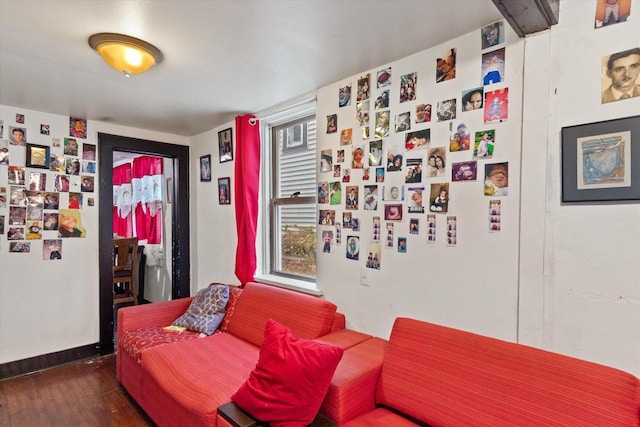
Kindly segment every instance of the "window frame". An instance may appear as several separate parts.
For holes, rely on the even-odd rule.
[[[281,253],[278,236],[281,216],[277,214],[277,209],[282,206],[301,205],[312,205],[317,212],[316,200],[317,196],[282,195],[280,188],[280,162],[282,154],[307,147],[308,128],[304,126],[304,137],[302,146],[292,148],[279,152],[279,141],[277,137],[277,131],[314,120],[317,124],[315,98],[310,101],[261,119],[261,130],[263,137],[261,186],[260,225],[262,229],[260,249],[261,253],[256,279],[262,282],[318,295],[323,293],[317,288],[316,277],[305,276],[278,270],[278,257]],[[313,181],[315,187],[317,179],[317,169],[314,164],[314,174]],[[314,247],[317,254],[317,235]],[[317,162],[317,148],[313,157]],[[314,219],[314,224],[317,232],[317,225]]]

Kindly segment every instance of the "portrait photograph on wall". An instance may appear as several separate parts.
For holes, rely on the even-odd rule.
[[[203,182],[207,182],[211,181],[211,155],[205,155],[200,157],[200,181]]]
[[[601,103],[606,103],[624,100],[640,96],[640,47],[636,47],[631,49],[611,54],[602,58],[602,92]]]
[[[222,131],[218,132],[219,148],[219,162],[222,163],[227,162],[233,160],[233,151],[232,132],[232,128],[229,128]]]
[[[218,184],[219,204],[224,205],[231,204],[231,196],[230,181],[230,177],[227,177],[218,179]]]

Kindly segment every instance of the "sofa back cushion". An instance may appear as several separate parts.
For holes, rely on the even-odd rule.
[[[546,351],[411,319],[398,318],[394,324],[376,392],[376,402],[396,409],[420,421],[434,425],[472,425],[476,426],[523,425],[565,426],[570,425],[638,426],[640,406],[638,400],[639,380],[632,375],[616,369]]]
[[[262,345],[267,320],[272,319],[290,329],[297,338],[313,339],[331,332],[336,310],[335,304],[316,297],[259,283],[249,282],[245,286],[237,301],[234,313],[228,324],[227,331],[232,334],[259,347]]]

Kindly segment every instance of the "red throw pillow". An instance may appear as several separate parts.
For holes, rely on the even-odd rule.
[[[343,349],[309,340],[296,338],[288,328],[270,319],[266,324],[264,341],[260,353],[258,362],[248,379],[231,398],[235,403],[260,421],[270,422],[271,427],[284,427],[305,426],[313,421],[325,396],[336,368],[343,354]]]

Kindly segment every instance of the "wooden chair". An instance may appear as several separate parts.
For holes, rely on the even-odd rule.
[[[128,302],[133,302],[134,306],[138,304],[138,284],[137,269],[138,237],[131,238],[119,238],[113,240],[114,249],[113,266],[114,304],[118,304]],[[115,292],[115,284],[122,284],[125,292],[119,293]]]

